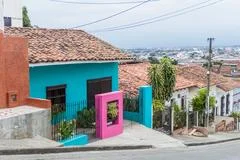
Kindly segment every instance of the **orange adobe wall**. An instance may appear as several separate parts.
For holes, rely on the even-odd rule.
[[[14,107],[24,105],[29,105],[38,107],[43,108],[49,108],[51,104],[48,100],[44,100],[36,99],[29,98],[29,74],[28,51],[28,44],[27,39],[19,37],[15,37],[3,35],[0,31],[0,108]]]

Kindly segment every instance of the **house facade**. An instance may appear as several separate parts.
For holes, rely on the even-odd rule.
[[[240,111],[240,88],[237,88],[233,90],[233,112]]]
[[[5,30],[7,34],[14,35],[19,35],[29,39],[29,58],[30,96],[37,98],[45,98],[51,100],[52,105],[64,105],[75,103],[83,103],[84,107],[91,107],[95,105],[94,99],[96,94],[105,93],[107,92],[118,91],[118,61],[124,61],[131,60],[132,58],[111,45],[83,31],[79,30],[53,29],[27,28],[7,27]]]
[[[3,14],[3,16],[4,26],[15,27],[22,27],[23,25],[22,17],[23,19],[22,12],[22,1],[20,0],[1,0],[0,2],[1,2],[3,9],[2,8]]]
[[[118,62],[109,62],[95,63],[91,62],[93,63],[73,64],[56,65],[44,66],[30,66],[30,93],[32,97],[52,99],[54,102],[64,104],[83,101],[87,100],[87,106],[92,107],[94,99],[94,94],[116,91],[118,91]],[[62,98],[53,98],[60,96]]]

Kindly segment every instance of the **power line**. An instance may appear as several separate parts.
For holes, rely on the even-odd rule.
[[[181,13],[183,11],[196,7],[200,5],[202,5],[211,1],[214,1],[212,0],[207,0],[187,7],[174,11],[163,14],[162,15],[151,18],[146,19],[138,21],[133,23],[129,23],[124,25],[120,25],[118,26],[112,27],[101,29],[102,30],[110,30],[119,28],[126,27],[142,23],[149,21],[150,21],[161,18],[162,17],[164,17],[178,13]]]
[[[176,17],[182,15],[192,12],[197,11],[195,10],[200,10],[200,9],[208,7],[216,4],[222,2],[220,1],[225,1],[223,0],[219,0],[214,2],[213,2],[203,6],[195,8],[182,12],[178,14],[173,14],[173,15],[158,19],[153,21],[143,23],[135,24],[137,25],[132,25],[124,27],[118,27],[120,28],[115,27],[114,26],[112,30],[112,28],[108,28],[100,30],[93,31],[91,31],[96,33],[99,32],[108,32],[112,31],[123,30],[137,27],[146,25],[154,23],[161,21],[168,20],[168,19]]]
[[[82,27],[94,24],[100,22],[104,21],[117,16],[129,11],[134,9],[142,5],[144,5],[144,4],[149,2],[153,0],[145,0],[147,1],[143,1],[143,2],[139,4],[134,6],[127,9],[114,14],[104,18],[91,22],[77,26],[70,28],[71,29],[79,28]]]
[[[145,2],[143,0],[133,1],[129,1],[113,2],[85,2],[73,1],[57,0],[49,0],[51,1],[61,3],[71,4],[75,4],[90,5],[113,5],[128,4],[133,4]],[[151,0],[152,2],[157,1],[161,1],[159,0]]]

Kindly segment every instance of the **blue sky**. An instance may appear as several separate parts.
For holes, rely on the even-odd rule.
[[[93,34],[116,46],[122,48],[144,48],[167,47],[194,46],[202,46],[207,45],[206,37],[216,37],[215,45],[240,45],[240,0],[226,0],[215,5],[190,13],[164,21],[136,28],[119,31],[96,33]],[[136,5],[137,4],[119,5],[84,5],[68,4],[53,2],[49,0],[43,0],[39,1],[31,0],[23,0],[23,4],[27,6],[31,20],[33,25],[46,28],[68,28],[87,23],[95,20],[100,19]],[[148,3],[126,13],[103,22],[81,28],[82,29],[88,31],[121,25],[157,16],[189,6],[206,0],[160,0],[160,1]],[[71,0],[69,1],[90,2],[105,2],[134,1],[132,0]]]

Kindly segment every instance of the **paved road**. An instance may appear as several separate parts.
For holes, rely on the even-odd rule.
[[[111,159],[116,160],[240,160],[240,141],[231,142],[222,144],[213,145],[197,147],[186,148],[176,149],[166,149],[162,150],[158,149],[127,151],[115,151],[95,152],[73,153],[57,154],[35,155],[29,155],[7,156],[0,156],[0,160],[107,160]]]

